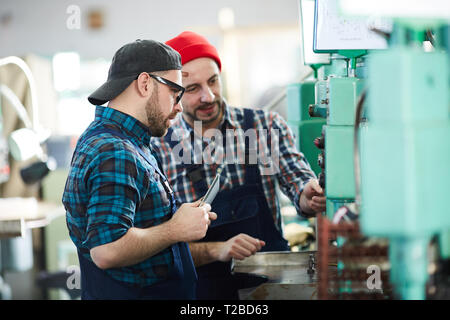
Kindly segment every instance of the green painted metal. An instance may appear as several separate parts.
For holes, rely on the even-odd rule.
[[[364,83],[361,79],[353,78],[331,78],[329,82],[329,115],[327,123],[329,125],[346,126],[350,126],[353,128],[355,121],[355,111],[358,97],[362,90]]]
[[[301,148],[300,149],[307,159],[316,175],[318,175],[322,170],[318,164],[318,158],[320,151],[314,144],[314,139],[321,136],[322,128],[327,122],[323,119],[316,119],[312,120],[305,121],[301,123],[299,129],[300,133],[299,137],[300,143]]]
[[[369,62],[369,91],[367,107],[368,125],[361,133],[361,179],[362,203],[361,223],[363,234],[390,238],[391,281],[401,299],[423,299],[425,295],[425,285],[427,278],[427,260],[426,249],[433,234],[441,234],[441,240],[445,240],[445,234],[450,228],[450,217],[447,200],[450,187],[450,143],[449,90],[449,63],[448,52],[438,51],[425,53],[419,46],[397,45],[386,51],[372,53]]]
[[[356,69],[357,59],[366,55],[367,55],[368,51],[366,50],[340,50],[337,52],[341,55],[350,59],[350,65],[352,69]]]
[[[423,236],[416,236],[414,237],[394,237],[390,239],[390,245],[389,256],[391,267],[391,272],[390,277],[395,286],[398,296],[406,300],[422,300],[426,298],[425,288],[428,276],[427,266],[428,268],[427,249],[431,237]]]
[[[325,192],[327,197],[331,200],[354,199],[355,197],[355,192],[353,156],[353,127],[349,126],[333,126],[327,125],[325,128],[325,174],[326,180]]]
[[[309,107],[309,108],[313,109],[313,113],[314,117],[320,117],[325,118],[327,117],[328,103],[328,81],[325,79],[321,79],[323,80],[318,80],[315,85],[315,103]]]
[[[321,80],[321,79],[326,80],[330,77],[346,77],[348,74],[347,70],[348,66],[348,61],[342,57],[337,56],[333,54],[330,65],[325,65],[320,69],[319,70],[318,75],[318,79]]]
[[[442,259],[450,259],[450,230],[448,230],[441,233],[440,232],[439,239],[440,255]]]
[[[364,81],[354,77],[331,77],[328,82],[328,113],[327,124],[325,127],[325,179],[326,184],[325,189],[326,196],[332,205],[327,207],[327,217],[332,219],[335,213],[341,206],[354,201],[355,197],[355,186],[353,152],[353,137],[355,118],[355,110],[358,97],[362,90]]]
[[[315,146],[313,142],[315,138],[321,135],[322,127],[325,123],[326,120],[311,118],[308,112],[309,105],[314,103],[315,81],[307,81],[302,83],[289,85],[287,89],[287,98],[288,104],[287,121],[289,126],[297,138],[296,141],[297,147],[304,155],[310,164],[312,169],[317,175],[321,172],[321,168],[317,165],[317,160],[320,150]]]
[[[443,201],[435,200],[447,198],[450,187],[450,172],[447,167],[450,162],[450,128],[448,104],[448,77],[447,73],[448,55],[439,52],[425,53],[419,50],[405,49],[394,49],[387,52],[374,53],[370,62],[368,114],[369,122],[368,129],[364,136],[364,151],[362,155],[362,185],[364,214],[362,218],[364,230],[371,234],[387,235],[393,233],[402,233],[409,236],[424,231],[430,232],[446,227],[441,221],[450,221],[447,207]],[[396,194],[387,201],[378,201],[386,196]],[[395,217],[386,224],[383,218],[391,218],[395,211]],[[388,154],[390,161],[385,161]]]
[[[326,118],[328,113],[328,109],[326,107],[317,105],[318,104],[313,104],[309,106],[310,112],[314,117]]]
[[[300,83],[292,84],[287,87],[287,100],[288,104],[287,117],[288,121],[304,121],[313,119],[309,115],[308,110],[308,106],[314,103],[314,95],[315,85],[316,81],[307,81]]]
[[[447,54],[450,60],[450,24],[440,27],[437,39],[436,44],[439,48],[446,50]],[[442,259],[450,259],[450,229],[443,232],[439,235],[439,242],[440,254]],[[449,106],[450,104],[450,93],[449,95]],[[450,62],[447,67],[450,68]],[[450,75],[450,69],[449,72]]]

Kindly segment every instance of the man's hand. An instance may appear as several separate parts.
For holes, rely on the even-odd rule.
[[[326,210],[326,198],[324,195],[323,189],[320,187],[318,181],[315,179],[311,179],[306,185],[301,194],[299,204],[302,211],[308,214],[316,213],[320,213]]]
[[[180,241],[186,242],[198,240],[204,237],[211,222],[211,220],[215,220],[218,216],[213,212],[211,212],[211,207],[208,203],[198,207],[200,200],[192,203],[183,203],[168,222],[170,223],[171,237]]]
[[[257,252],[265,245],[264,241],[254,238],[246,234],[241,233],[225,242],[220,243],[215,249],[216,250],[215,255],[217,260],[224,262],[231,260],[232,258],[240,260],[255,254]]]

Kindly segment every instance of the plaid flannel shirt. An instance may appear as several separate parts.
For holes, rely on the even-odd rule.
[[[277,228],[281,229],[281,221],[279,200],[276,193],[276,187],[277,183],[284,194],[288,196],[300,215],[299,197],[306,183],[312,178],[316,177],[305,157],[296,148],[293,133],[281,116],[274,112],[266,112],[262,110],[251,110],[254,114],[254,128],[257,133],[267,132],[267,135],[257,134],[257,155],[258,165],[262,174],[262,185],[267,202]],[[152,137],[151,141],[154,152],[159,158],[178,199],[182,202],[191,202],[201,198],[204,194],[197,194],[181,162],[187,160],[184,156],[181,160],[179,155],[181,149],[191,150],[190,163],[203,163],[207,185],[211,185],[216,173],[216,169],[227,155],[227,149],[230,145],[228,138],[226,143],[225,152],[222,144],[213,139],[202,138],[195,134],[194,129],[184,120],[182,116],[178,116],[172,124],[173,134],[169,139],[179,141],[179,145],[173,149],[163,138]],[[245,175],[245,167],[238,155],[244,144],[245,134],[243,129],[244,121],[244,109],[229,106],[224,102],[225,111],[223,120],[220,125],[225,137],[231,137],[227,131],[234,130],[235,137],[233,145],[236,163],[232,165],[227,165],[220,176],[225,178],[225,182],[221,183],[220,190],[227,190],[243,184]],[[208,148],[222,154],[222,158],[218,157],[209,159],[204,152]],[[276,140],[274,135],[270,135],[271,128],[278,132]],[[272,161],[274,156],[278,157],[278,161]],[[192,136],[194,136],[194,146],[192,142]],[[272,169],[268,170],[271,165]]]
[[[115,241],[122,237],[131,227],[146,228],[158,225],[168,220],[171,215],[171,203],[155,171],[136,150],[135,144],[152,157],[149,147],[150,139],[148,128],[134,118],[111,108],[97,106],[95,119],[81,136],[75,149],[62,200],[65,207],[67,224],[71,238],[84,257],[92,261],[89,250],[95,247]],[[125,267],[106,269],[107,273],[114,278],[134,286],[143,287],[160,281],[166,278],[173,263],[173,255],[170,247],[137,264]],[[109,128],[120,132],[130,139],[126,140],[108,133],[104,133],[84,139],[87,134],[96,128]]]

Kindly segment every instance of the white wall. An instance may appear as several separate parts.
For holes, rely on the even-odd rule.
[[[48,58],[49,72],[51,67],[51,59],[55,53],[71,51],[78,52],[84,63],[95,63],[99,57],[109,66],[109,62],[118,48],[139,38],[165,41],[185,30],[193,30],[205,35],[219,50],[223,64],[223,77],[226,90],[225,95],[231,105],[250,107],[261,107],[258,103],[260,95],[265,95],[268,102],[277,92],[273,90],[275,86],[283,90],[285,85],[296,81],[305,68],[302,64],[298,23],[298,0],[110,0],[0,0],[0,58],[11,55],[24,56],[31,53],[40,57]],[[63,99],[62,95],[55,99],[55,92],[40,90],[38,94],[40,103],[39,114],[43,126],[57,133],[66,133],[81,132],[92,119],[93,109],[86,99],[89,93],[103,83],[107,75],[107,69],[100,71],[90,66],[87,74],[82,72],[81,81],[82,87],[72,99]],[[225,34],[218,29],[218,12],[226,6],[234,11],[235,28],[227,31],[228,39],[232,38],[237,44],[236,48],[224,50]],[[98,31],[89,29],[87,15],[92,9],[98,9],[104,12],[104,27]],[[69,29],[66,24],[72,14],[66,11],[72,5],[79,7],[81,14],[81,22],[80,29]],[[41,74],[34,74],[40,78],[40,85],[44,82]],[[268,95],[264,93],[268,90],[275,92]],[[50,87],[53,81],[48,79],[47,83]],[[74,117],[83,121],[73,121]]]
[[[162,41],[166,40],[189,28],[209,26],[213,27],[217,25],[217,15],[219,10],[224,7],[231,7],[235,12],[235,26],[281,25],[292,25],[298,22],[297,0],[193,0],[189,1],[177,0],[97,0],[93,1],[83,0],[0,0],[0,57],[11,55],[23,55],[29,53],[34,53],[45,56],[50,56],[59,51],[78,51],[82,58],[93,58],[100,57],[111,59],[115,51],[124,44],[139,38],[147,38]],[[99,31],[93,31],[88,28],[86,19],[87,11],[97,8],[103,9],[105,13],[105,27]],[[69,5],[77,5],[81,10],[81,30],[69,30],[65,24],[70,15],[66,12]]]

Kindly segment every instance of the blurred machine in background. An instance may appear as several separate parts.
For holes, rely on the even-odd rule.
[[[390,280],[393,285],[397,297],[403,299],[423,299],[427,297],[426,285],[429,280],[429,273],[435,273],[438,265],[446,265],[450,256],[449,252],[450,210],[446,202],[450,189],[450,172],[449,61],[450,53],[448,41],[450,5],[447,1],[409,1],[408,9],[384,4],[377,5],[379,15],[392,17],[394,21],[393,29],[389,36],[389,49],[371,53],[368,63],[367,98],[365,110],[356,114],[365,114],[366,122],[361,122],[356,116],[359,131],[361,183],[361,221],[362,231],[365,235],[385,237],[389,239]],[[430,245],[434,236],[438,239],[439,261],[429,261]],[[345,1],[345,7],[351,13],[368,14],[367,9],[351,1]],[[362,110],[365,103],[361,101],[359,106]],[[429,293],[437,292],[435,286]]]
[[[70,274],[66,273],[67,266],[78,264],[67,258],[75,249],[67,245],[68,233],[65,223],[65,214],[61,202],[62,191],[73,148],[70,138],[63,139],[50,135],[50,131],[42,128],[38,118],[38,96],[36,82],[28,63],[18,57],[13,56],[0,59],[0,114],[0,299],[30,299],[47,295],[47,289],[61,288],[67,290],[66,280]],[[70,290],[69,294],[79,295],[79,290]]]
[[[387,259],[386,243],[372,239],[368,244],[365,238],[359,233],[358,212],[355,202],[356,198],[354,148],[355,113],[358,99],[362,92],[366,81],[366,62],[368,50],[379,50],[387,48],[387,40],[378,34],[373,34],[367,27],[368,22],[383,32],[388,32],[391,27],[389,21],[361,19],[344,19],[339,16],[337,1],[317,0],[300,0],[303,36],[304,62],[313,68],[317,79],[314,85],[314,103],[300,106],[309,116],[323,119],[324,123],[318,135],[312,139],[320,153],[316,159],[308,159],[320,166],[319,182],[325,193],[327,200],[327,211],[323,217],[318,216],[318,256],[319,278],[318,295],[319,299],[377,299],[390,297],[379,290],[369,290],[366,284],[368,267],[374,263],[381,265],[386,269],[386,263],[379,262]],[[292,105],[293,109],[299,106]]]
[[[250,299],[263,297],[301,299],[397,299],[450,299],[450,210],[446,201],[450,191],[450,3],[444,0],[422,1],[299,0],[302,31],[304,63],[313,69],[315,77],[287,87],[288,109],[288,123],[296,134],[298,146],[312,165],[327,198],[327,211],[318,217],[318,251],[293,253],[277,257],[278,264],[286,264],[276,269],[268,253],[236,263],[236,271],[253,270],[269,277],[267,283],[246,296]],[[297,263],[297,277],[288,273],[294,259]],[[316,292],[307,292],[306,288],[316,287]]]
[[[378,241],[380,249],[388,245],[389,264],[380,264],[359,246],[352,244],[351,237],[335,236],[338,253],[352,250],[353,256],[365,257],[367,268],[367,280],[371,275],[369,267],[374,266],[389,272],[389,282],[393,287],[394,299],[425,299],[448,293],[448,273],[450,214],[446,201],[450,188],[450,170],[449,65],[448,35],[450,14],[449,4],[443,1],[409,1],[407,7],[398,7],[387,2],[315,0],[314,51],[331,53],[331,65],[322,67],[324,78],[316,83],[316,103],[310,107],[311,115],[326,117],[327,123],[320,138],[325,152],[318,157],[324,172],[322,181],[327,197],[327,212],[318,233],[325,232],[328,220],[334,225],[349,223],[360,230],[365,240]],[[336,277],[363,270],[360,266],[338,259]],[[335,295],[343,292],[352,294],[352,286],[347,284],[336,289]],[[433,277],[447,280],[438,284],[429,284]],[[362,17],[341,16],[339,9]],[[339,66],[342,56],[347,65]],[[329,244],[324,240],[319,251]],[[348,282],[356,281],[354,277],[349,277]],[[437,245],[438,254],[432,254]],[[377,18],[366,18],[375,14]],[[367,292],[372,291],[367,284]],[[367,8],[379,8],[374,11]],[[355,292],[354,299],[360,292]]]

